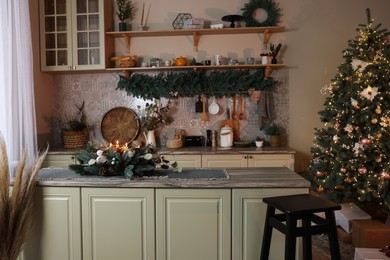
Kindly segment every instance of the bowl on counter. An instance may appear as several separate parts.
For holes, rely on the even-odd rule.
[[[172,149],[177,149],[182,147],[183,146],[183,142],[182,139],[167,139],[166,142],[166,147]]]

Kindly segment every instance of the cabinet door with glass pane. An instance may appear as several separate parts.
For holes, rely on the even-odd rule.
[[[41,71],[87,70],[96,69],[104,69],[105,65],[104,26],[104,0],[40,0],[41,55]]]

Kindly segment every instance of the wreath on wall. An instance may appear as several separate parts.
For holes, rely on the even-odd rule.
[[[276,3],[272,0],[250,0],[250,2],[245,4],[244,8],[242,8],[243,13],[242,15],[247,27],[256,27],[269,26],[273,26],[277,25],[280,21],[279,21],[281,14],[281,10]],[[265,21],[261,22],[260,22],[253,17],[253,13],[258,9],[262,9],[266,11],[267,13],[267,17]]]

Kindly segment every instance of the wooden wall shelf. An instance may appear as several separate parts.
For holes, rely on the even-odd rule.
[[[239,65],[212,65],[208,66],[204,65],[205,66],[181,66],[159,67],[141,67],[119,68],[107,68],[106,71],[123,71],[127,77],[130,72],[161,71],[168,71],[189,70],[210,70],[233,69],[254,69],[265,68],[265,77],[268,78],[270,77],[270,74],[273,69],[278,69],[286,66],[283,64],[256,64],[252,65],[244,64]]]
[[[193,36],[194,50],[198,52],[198,48],[199,40],[201,35],[210,35],[243,34],[264,33],[263,45],[267,45],[272,33],[283,32],[285,28],[282,26],[273,26],[269,27],[251,27],[233,28],[211,29],[189,29],[167,30],[143,31],[124,31],[106,32],[106,35],[116,38],[124,38],[129,51],[130,53],[131,37],[154,37],[177,36]]]

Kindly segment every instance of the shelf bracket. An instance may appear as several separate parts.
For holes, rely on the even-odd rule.
[[[264,31],[264,35],[263,44],[265,49],[267,49],[267,47],[269,40],[271,36],[271,34],[269,30],[268,29]]]
[[[200,36],[196,33],[198,32],[193,32],[193,39],[194,47],[194,51],[198,51],[198,47],[199,41]]]
[[[122,35],[125,41],[125,43],[129,53],[130,53],[130,48],[131,44],[130,46],[131,41],[131,37],[128,35]]]
[[[265,77],[266,79],[270,78],[271,72],[272,72],[272,68],[268,66],[265,68]]]

